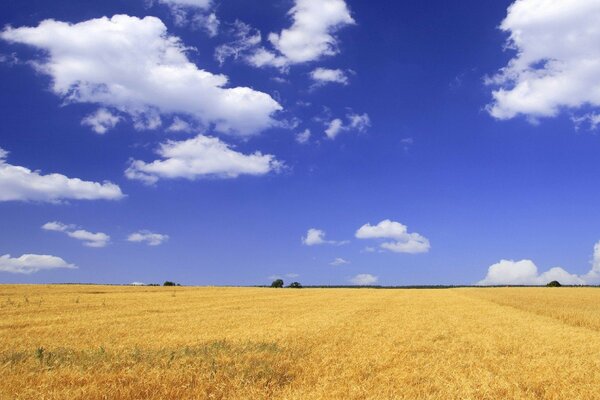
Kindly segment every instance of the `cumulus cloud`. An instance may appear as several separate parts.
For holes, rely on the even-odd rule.
[[[600,241],[595,244],[591,264],[591,269],[586,274],[580,275],[572,274],[560,267],[556,267],[540,274],[537,267],[532,260],[527,260],[515,261],[509,260],[503,260],[489,267],[488,272],[485,278],[477,283],[479,285],[544,285],[554,280],[558,281],[562,284],[571,285],[595,285],[600,284]]]
[[[517,54],[494,76],[488,79],[488,83],[497,87],[493,92],[493,101],[488,107],[489,114],[498,119],[508,119],[523,115],[534,121],[540,118],[556,116],[562,109],[578,110],[582,107],[600,107],[600,29],[598,29],[600,18],[600,2],[587,0],[556,1],[552,0],[517,0],[508,9],[507,15],[500,25],[500,29],[510,35],[506,46]]]
[[[77,268],[75,265],[67,263],[66,261],[59,257],[48,255],[25,254],[17,258],[12,258],[9,253],[0,257],[0,272],[27,274],[35,273],[42,270],[63,269],[73,269]]]
[[[309,129],[305,129],[305,130],[297,134],[295,138],[297,142],[301,144],[305,144],[309,141],[311,136],[311,132]]]
[[[590,271],[582,277],[590,284],[600,284],[600,241],[595,244],[594,249],[592,260],[591,262],[592,266]]]
[[[198,67],[188,59],[187,53],[190,49],[184,46],[179,38],[168,34],[166,26],[156,17],[139,18],[126,15],[116,15],[111,18],[104,17],[73,24],[50,19],[43,21],[36,27],[5,28],[0,34],[0,38],[12,43],[21,43],[46,51],[46,56],[33,63],[37,71],[52,77],[52,91],[69,103],[91,103],[114,109],[131,116],[136,121],[150,121],[154,123],[138,125],[150,128],[158,126],[159,116],[179,114],[194,118],[206,126],[212,126],[217,132],[245,135],[255,134],[274,125],[273,113],[283,109],[270,95],[245,87],[228,87],[228,78],[224,75],[211,73]]]
[[[569,273],[560,267],[556,267],[539,274],[537,266],[530,260],[512,261],[514,260],[501,260],[501,261],[489,267],[488,272],[485,278],[476,284],[489,286],[496,285],[544,285],[554,280],[558,280],[561,284],[572,285],[580,285],[585,284],[585,281],[576,275]]]
[[[310,228],[307,232],[306,236],[301,238],[302,243],[307,246],[312,246],[326,244],[339,245],[343,245],[348,243],[348,241],[343,241],[325,240],[326,233],[322,230],[313,228]]]
[[[343,265],[351,263],[350,262],[342,258],[338,257],[337,256],[330,264],[330,265],[335,266],[339,266]]]
[[[363,286],[368,285],[372,285],[378,282],[378,277],[370,274],[358,274],[350,279],[350,282],[356,285],[360,285]]]
[[[274,156],[257,152],[247,155],[233,150],[228,145],[217,138],[199,135],[194,138],[182,141],[168,141],[160,145],[157,153],[162,159],[147,163],[140,160],[133,160],[125,173],[126,177],[150,184],[156,183],[160,179],[170,179],[181,178],[192,180],[204,177],[229,178],[235,178],[241,175],[264,175],[273,171],[278,171],[283,167],[283,163],[277,160]]]
[[[104,134],[109,130],[115,127],[121,118],[105,108],[99,108],[96,112],[85,117],[82,121],[82,125],[89,126],[95,133],[100,134]]]
[[[270,33],[268,39],[274,50],[268,50],[264,48],[260,48],[253,52],[247,59],[255,67],[270,66],[284,68],[289,65],[303,63],[317,60],[325,56],[331,56],[339,53],[338,40],[334,34],[341,28],[355,23],[344,0],[295,0],[295,4],[289,12],[293,22],[291,27],[283,30],[279,33]]]
[[[340,118],[336,118],[326,123],[326,127],[325,131],[326,137],[332,140],[336,138],[341,132],[348,131],[354,131],[362,133],[366,131],[371,125],[371,123],[369,115],[365,113],[362,114],[350,113],[346,117],[347,121],[346,125]]]
[[[25,201],[58,202],[64,200],[95,200],[99,199],[112,200],[122,199],[123,195],[119,186],[109,182],[102,183],[86,181],[76,178],[72,178],[59,174],[42,175],[40,171],[33,171],[24,167],[12,165],[6,162],[7,152],[0,147],[0,201]]]
[[[371,225],[368,223],[359,228],[354,236],[359,239],[391,239],[391,241],[386,241],[380,244],[380,248],[386,250],[399,253],[406,253],[415,254],[428,252],[430,248],[430,243],[428,239],[417,233],[409,233],[407,227],[401,223],[389,220],[382,220],[378,225]]]
[[[316,86],[321,86],[330,83],[336,83],[346,85],[349,83],[349,79],[344,71],[340,69],[328,69],[319,67],[313,70],[310,74],[310,76]]]
[[[51,231],[62,232],[74,239],[82,241],[84,246],[96,248],[106,247],[110,240],[110,236],[101,232],[95,233],[80,229],[73,225],[68,225],[57,221],[45,223],[42,227],[43,230]]]
[[[140,231],[133,233],[128,236],[127,241],[132,242],[141,243],[145,243],[150,246],[157,246],[163,243],[169,239],[169,236],[164,234],[154,233],[150,231],[146,230],[140,230]]]

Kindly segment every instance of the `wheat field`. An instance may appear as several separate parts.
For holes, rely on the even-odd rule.
[[[600,395],[600,290],[592,288],[522,288],[421,290],[329,289],[195,288],[85,286],[36,286],[0,285],[0,399],[597,399]]]

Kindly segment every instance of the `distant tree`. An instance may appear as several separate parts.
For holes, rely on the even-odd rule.
[[[302,285],[298,282],[293,282],[287,287],[292,288],[302,288]]]
[[[174,282],[170,281],[165,281],[163,285],[164,286],[176,286],[178,285]]]
[[[557,281],[555,280],[550,282],[545,286],[550,287],[561,287],[562,285]]]
[[[271,285],[272,288],[283,288],[284,285],[284,281],[281,279],[277,279],[273,281]]]

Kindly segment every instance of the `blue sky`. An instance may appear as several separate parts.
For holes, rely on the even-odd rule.
[[[0,17],[0,113],[0,283],[78,282],[115,283],[175,281],[191,285],[249,285],[269,283],[275,275],[307,284],[542,284],[552,277],[573,284],[598,283],[600,275],[600,191],[597,187],[600,114],[600,52],[597,47],[600,6],[593,0],[577,0],[565,5],[542,0],[441,2],[373,2],[350,0],[278,0],[263,2],[193,0],[127,1],[18,1],[4,5]]]

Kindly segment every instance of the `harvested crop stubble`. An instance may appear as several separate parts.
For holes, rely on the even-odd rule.
[[[184,288],[77,286],[0,286],[0,399],[415,399],[419,398],[442,399],[594,399],[600,391],[600,288],[534,288],[419,290],[323,289],[285,290],[250,288]]]

